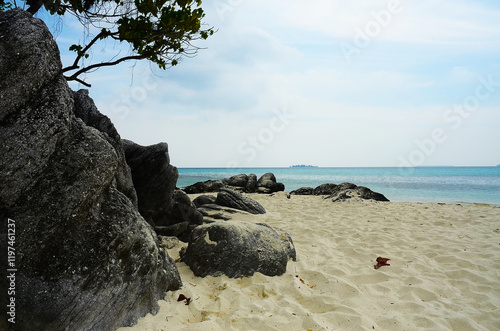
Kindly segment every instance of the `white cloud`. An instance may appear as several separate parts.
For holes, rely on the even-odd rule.
[[[500,48],[497,41],[500,33],[500,7],[484,1],[400,1],[401,13],[391,15],[390,22],[347,62],[338,46],[343,42],[353,43],[357,29],[364,30],[391,1],[341,1],[319,0],[307,2],[277,0],[271,2],[222,0],[205,4],[207,22],[220,30],[199,46],[205,47],[196,58],[183,60],[178,66],[164,72],[144,63],[122,65],[88,74],[86,78],[93,86],[90,93],[102,112],[111,117],[122,136],[142,144],[151,144],[161,141],[169,142],[172,163],[179,166],[224,166],[233,161],[242,166],[283,166],[300,163],[311,163],[326,166],[397,166],[399,156],[412,151],[415,139],[424,139],[437,127],[449,128],[442,120],[445,110],[474,92],[479,78],[492,74],[500,82],[500,67],[497,63]],[[492,111],[500,105],[499,88],[460,130],[450,133],[450,138],[429,162],[436,164],[486,164],[497,149],[492,142],[500,138],[491,123],[498,123],[498,115]],[[285,108],[296,116],[284,129],[269,136],[270,124],[277,111]],[[117,50],[109,45],[94,51],[94,58]],[[62,45],[71,42],[71,35],[62,34],[58,39]],[[257,139],[256,153],[250,152],[252,137]],[[466,141],[475,142],[470,150]],[[462,149],[461,155],[453,154]],[[62,56],[69,59],[66,51]]]

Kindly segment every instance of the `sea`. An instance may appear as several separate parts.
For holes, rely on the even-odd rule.
[[[278,182],[284,183],[286,193],[301,187],[314,187],[326,183],[339,184],[345,182],[367,187],[374,191],[384,194],[390,201],[401,202],[467,203],[472,203],[500,205],[500,166],[495,167],[386,167],[351,167],[347,168],[323,167],[252,168],[179,168],[179,178],[176,186],[181,188],[202,181],[227,178],[239,174],[256,174],[258,178],[263,174],[271,172],[276,176]]]

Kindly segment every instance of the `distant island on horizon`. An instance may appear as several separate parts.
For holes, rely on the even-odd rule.
[[[309,165],[294,165],[290,166],[290,168],[316,168],[319,166]]]

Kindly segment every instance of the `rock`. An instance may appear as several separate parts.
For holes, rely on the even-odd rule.
[[[228,221],[229,222],[218,222],[197,227],[191,234],[187,249],[181,251],[181,260],[185,262],[197,277],[225,275],[232,278],[250,277],[257,271],[268,276],[278,276],[284,274],[289,259],[296,260],[296,252],[290,236],[282,230],[276,230],[265,224],[258,224]]]
[[[165,142],[149,146],[142,146],[128,140],[123,140],[126,160],[131,169],[133,182],[137,192],[139,210],[145,219],[156,227],[159,226],[168,226],[184,222],[191,224],[201,224],[202,219],[202,215],[196,212],[196,208],[184,192],[176,189],[176,184],[178,177],[178,172],[177,168],[171,165],[168,152],[168,146]]]
[[[0,219],[15,222],[16,276],[16,330],[110,330],[134,324],[138,318],[158,310],[158,300],[165,298],[165,291],[176,290],[182,285],[176,265],[160,246],[155,233],[140,215],[130,197],[118,185],[118,178],[122,176],[117,148],[110,143],[110,136],[85,124],[73,114],[73,94],[62,75],[61,64],[57,47],[44,22],[18,9],[0,13],[0,140]],[[0,247],[6,247],[7,230],[7,226],[0,228]],[[4,286],[6,279],[6,259],[2,259],[0,274]],[[1,295],[2,306],[7,296]]]
[[[323,184],[318,186],[314,189],[310,187],[303,187],[296,190],[290,192],[290,194],[295,195],[330,195],[334,193],[334,192],[338,192],[338,187],[340,186],[335,184],[329,183],[325,184]]]
[[[115,175],[116,182],[118,190],[126,195],[132,202],[137,207],[137,195],[133,183],[130,169],[125,159],[121,138],[110,119],[106,116],[99,112],[93,100],[89,97],[88,90],[82,89],[76,92],[73,92],[74,104],[73,113],[79,118],[88,126],[90,126],[98,130],[104,134],[107,140],[114,148],[119,160],[119,165]]]
[[[329,183],[320,185],[314,189],[307,187],[302,188],[295,190],[289,193],[296,195],[327,195],[324,199],[331,199],[335,202],[340,201],[344,201],[349,199],[362,200],[389,201],[385,196],[380,193],[374,192],[367,188],[362,186],[358,186],[354,184],[350,183],[343,183],[339,185]]]
[[[345,201],[350,199],[359,200],[389,201],[385,196],[379,193],[374,192],[367,188],[362,186],[357,186],[353,184],[348,183],[344,183],[339,185],[339,189],[335,192],[329,196],[325,197],[325,199],[332,199],[333,202]]]
[[[37,97],[43,84],[60,78],[62,67],[58,47],[52,36],[43,21],[36,19],[28,19],[22,9],[18,8],[1,13],[2,17],[0,24],[0,64],[0,107],[1,113],[0,122],[24,106],[24,102]],[[15,25],[10,24],[16,19]],[[22,39],[23,43],[18,42]]]
[[[23,190],[33,185],[33,179],[46,167],[46,160],[54,153],[60,140],[69,133],[70,114],[65,111],[68,106],[72,106],[71,94],[60,74],[62,67],[57,46],[42,20],[32,19],[21,8],[0,13],[0,103],[1,141],[0,174],[2,179],[0,201],[4,203],[0,208],[9,208],[17,201]],[[40,103],[34,109],[28,108],[25,102],[40,99]],[[51,99],[54,90],[59,90],[58,99]],[[40,89],[44,84],[51,84],[46,89]],[[9,153],[13,153],[19,158],[13,159]],[[19,148],[24,152],[23,158],[19,153]],[[39,121],[42,117],[46,122]],[[41,108],[46,107],[50,112]]]
[[[280,191],[284,191],[285,187],[283,183],[277,183],[275,175],[272,173],[266,173],[260,177],[257,183],[257,192],[260,193],[271,193]]]
[[[170,221],[168,217],[169,212],[172,206],[172,197],[178,177],[178,172],[177,168],[171,165],[168,150],[168,146],[165,142],[149,146],[142,146],[128,140],[122,140],[126,161],[131,170],[133,182],[137,194],[139,211],[144,218],[152,225],[170,225],[181,222],[183,220],[176,220]]]
[[[248,180],[248,176],[245,174],[239,174],[223,180],[224,184],[231,186],[245,188]]]
[[[168,146],[165,142],[149,146],[142,146],[128,140],[122,140],[125,153],[126,162],[130,167],[134,186],[137,192],[139,212],[146,220],[163,234],[167,234],[172,235],[183,229],[189,232],[182,235],[187,237],[191,228],[195,225],[202,224],[203,216],[197,211],[195,206],[185,192],[176,189],[176,185],[178,177],[178,172],[177,168],[171,165],[168,150]],[[187,229],[181,225],[173,226],[186,221],[188,225]]]
[[[336,197],[345,196],[343,197],[352,196],[359,196],[359,194],[355,193],[358,187],[357,185],[350,183],[345,182],[338,185],[332,184],[325,184],[318,186],[315,190],[315,192],[319,192],[328,194],[329,196],[325,197],[325,199],[336,199]],[[323,187],[322,189],[319,187]]]
[[[258,181],[258,185],[262,185],[261,186],[266,182],[268,181],[272,183],[276,183],[276,178],[274,174],[272,173],[265,173],[260,177]]]
[[[208,193],[211,192],[219,192],[225,185],[223,181],[224,180],[207,180],[209,181],[195,183],[184,188],[182,189],[188,194]]]
[[[218,193],[216,200],[216,204],[241,210],[248,212],[252,214],[266,214],[264,207],[254,200],[244,196],[240,193],[232,190],[224,189]]]
[[[245,190],[247,193],[251,193],[256,192],[257,188],[257,176],[254,174],[250,174],[248,177],[247,184],[246,182]]]
[[[216,200],[216,196],[210,195],[203,195],[199,196],[193,200],[193,204],[198,208],[206,204],[215,204]]]
[[[217,220],[224,220],[224,221],[232,219],[232,215],[237,213],[244,214],[250,214],[250,213],[240,210],[228,207],[224,207],[216,204],[205,204],[197,209],[204,217],[203,221],[206,223],[211,223]]]
[[[183,241],[187,241],[190,233],[193,228],[199,225],[203,224],[203,215],[199,212],[186,193],[177,189],[174,192],[172,200],[173,202],[171,209],[168,211],[165,222],[159,220],[158,224],[170,224],[172,221],[177,222],[172,225],[166,225],[171,229],[175,229],[175,232],[170,232],[170,235],[174,235]],[[178,225],[180,224],[187,224],[186,227]],[[155,225],[155,230],[159,229],[159,227]]]
[[[291,191],[290,194],[293,195],[314,195],[314,189],[310,187],[303,187],[296,190]]]
[[[275,228],[269,226],[269,225],[261,223],[257,223],[257,225],[260,225],[268,227],[274,230],[278,235],[281,241],[283,247],[288,257],[288,260],[292,259],[290,260],[296,261],[296,251],[291,236],[284,230],[280,228],[275,227]]]
[[[356,185],[347,183],[345,184],[350,184],[346,186],[344,184],[338,185],[330,183],[326,183],[318,186],[314,189],[314,195],[330,195],[343,189],[351,189],[356,187],[354,186]],[[346,187],[350,185],[353,187]]]
[[[168,214],[168,219],[176,221],[185,221],[190,224],[199,225],[203,223],[203,218],[201,214],[196,210],[196,206],[190,199],[188,195],[184,192],[180,190],[176,189],[173,194],[172,199],[173,202],[170,210]],[[167,219],[166,224],[170,223]]]
[[[368,188],[362,186],[358,186],[357,189],[360,194],[360,198],[363,199],[368,199],[378,201],[386,201],[386,202],[390,201],[390,200],[386,198],[383,194],[376,192],[373,191]]]

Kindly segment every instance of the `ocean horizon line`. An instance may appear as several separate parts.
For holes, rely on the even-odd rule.
[[[286,169],[290,168],[299,169],[303,168],[308,169],[313,169],[317,168],[326,169],[344,169],[348,168],[371,169],[394,169],[403,168],[407,169],[420,168],[493,168],[500,167],[500,165],[473,165],[469,166],[453,165],[431,165],[429,166],[416,166],[412,167],[392,166],[313,166],[309,167],[285,166],[261,166],[229,167],[216,167],[212,166],[208,167],[198,166],[175,166],[179,169],[225,169],[229,170],[236,169],[234,170],[241,169]]]

